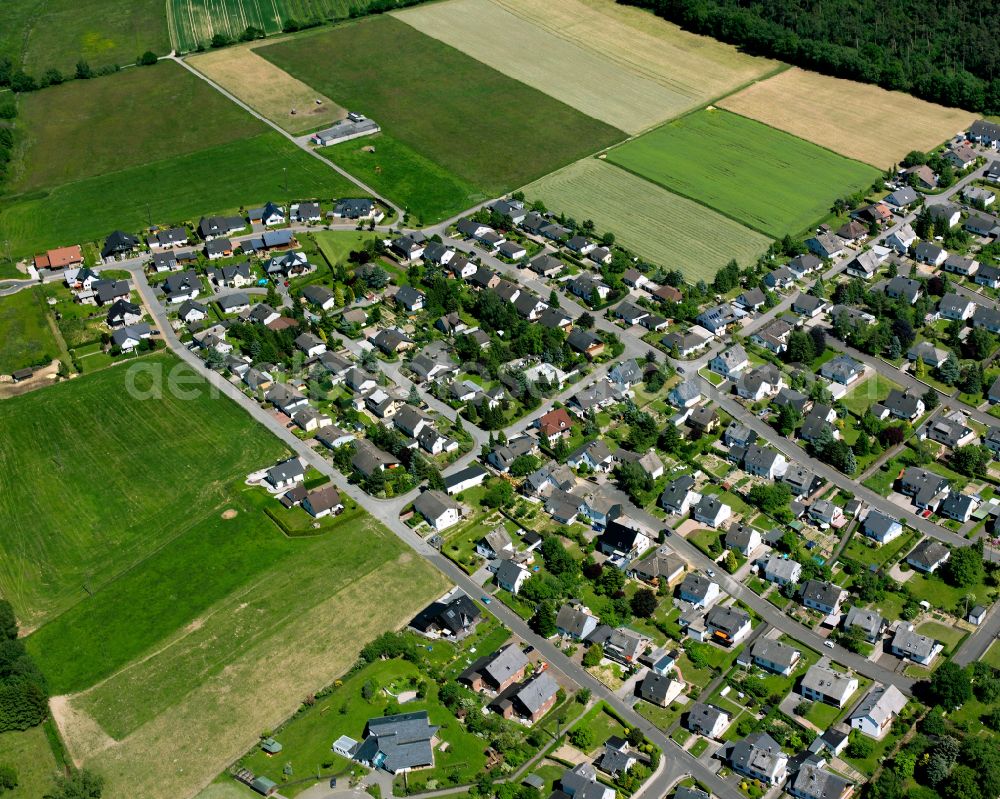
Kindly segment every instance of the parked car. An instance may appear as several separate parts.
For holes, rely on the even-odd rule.
[[[481,600],[484,604],[489,605],[492,601],[491,597],[490,597],[483,595],[485,596],[481,596]]]
[[[831,641],[830,640],[826,640],[823,645],[828,648],[833,649],[835,648],[835,644]]]

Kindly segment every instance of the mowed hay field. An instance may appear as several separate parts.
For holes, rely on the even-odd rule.
[[[777,62],[744,54],[734,47],[710,38],[693,34],[645,10],[617,3],[613,0],[552,0],[542,3],[537,0],[492,0],[498,5],[535,26],[604,58],[610,59],[633,73],[657,82],[675,95],[675,103],[664,110],[663,118],[671,118],[700,106],[782,66]]]
[[[389,16],[382,15],[258,48],[256,52],[343,106],[369,115],[394,139],[492,197],[624,138],[623,133],[495,70]]]
[[[727,111],[707,109],[664,125],[607,153],[607,160],[669,190],[699,202],[772,237],[800,234],[823,217],[835,199],[867,187],[881,175],[875,168],[844,157],[799,138]]]
[[[453,47],[511,77],[543,92],[588,115],[634,135],[673,116],[678,108],[684,107],[689,98],[600,54],[558,36],[508,11],[490,0],[451,0],[447,2],[423,4],[393,15],[420,31]]]
[[[0,3],[0,56],[6,56],[38,79],[46,69],[56,68],[66,75],[72,75],[79,60],[84,58],[94,69],[114,64],[125,65],[133,63],[137,56],[149,50],[161,55],[170,51],[170,44],[163,0],[11,0]]]
[[[19,124],[25,135],[25,145],[14,171],[13,191],[25,191],[67,183],[199,150],[259,134],[268,127],[178,64],[163,62],[153,66],[127,70],[114,75],[88,81],[76,81],[22,96]],[[135,202],[142,198],[142,193],[131,196]]]
[[[541,199],[548,208],[558,210],[579,219],[591,218],[599,229],[612,231],[618,241],[653,262],[667,269],[680,268],[691,283],[701,279],[711,281],[718,270],[734,257],[741,264],[752,263],[771,244],[768,238],[706,208],[598,159],[585,159],[523,188],[527,199]]]
[[[172,223],[235,210],[285,197],[285,183],[292,198],[364,196],[358,187],[323,163],[300,150],[277,132],[271,131],[261,135],[87,179],[21,197],[0,200],[0,227],[12,242],[12,254],[23,258],[51,247],[100,239],[115,229],[140,230],[150,223]]]
[[[187,400],[166,391],[160,399],[132,399],[127,389],[132,379],[139,390],[151,388],[156,371],[165,376],[173,369],[190,380],[196,375],[171,356],[156,354],[129,368],[111,369],[4,401],[0,415],[0,540],[0,594],[11,601],[24,627],[31,629],[58,616],[76,603],[98,597],[103,586],[137,565],[226,501],[231,481],[280,457],[285,448],[232,402],[208,396],[207,385],[195,380],[196,395]],[[77,667],[70,658],[64,668]]]
[[[291,133],[307,132],[317,127],[330,124],[346,116],[346,111],[328,98],[278,68],[273,64],[257,55],[249,46],[234,46],[191,57],[186,62],[264,116]]]
[[[963,110],[936,105],[900,92],[891,92],[875,86],[826,76],[796,68],[789,69],[719,101],[719,106],[821,145],[845,156],[885,169],[896,163],[912,150],[929,151],[959,131],[965,131],[976,115]]]

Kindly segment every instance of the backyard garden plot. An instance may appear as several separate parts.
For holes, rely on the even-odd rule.
[[[188,58],[187,63],[237,97],[249,106],[291,133],[307,132],[346,117],[346,111],[313,89],[259,56],[248,45],[221,49]]]
[[[680,268],[691,283],[701,279],[711,281],[718,270],[734,257],[741,263],[752,263],[770,245],[768,238],[704,207],[598,159],[585,159],[525,187],[524,192],[529,199],[540,199],[552,210],[563,212],[578,219],[592,219],[598,229],[613,231],[618,242],[664,268]]]
[[[28,73],[38,78],[49,68],[59,69],[64,75],[73,75],[79,59],[86,60],[93,69],[115,64],[124,65],[133,63],[138,55],[149,50],[161,55],[171,50],[162,0],[12,0],[0,4],[0,56],[8,56]]]
[[[279,134],[273,131],[249,138],[60,186],[50,191],[34,192],[27,198],[12,198],[0,202],[0,227],[11,240],[13,255],[23,257],[57,246],[100,239],[113,229],[140,230],[150,223],[179,222],[214,213],[224,213],[285,197],[287,191],[293,198],[363,196],[358,187],[319,160],[309,156]]]
[[[881,174],[873,167],[845,158],[821,147],[755,121],[724,111],[707,109],[668,123],[607,153],[608,160],[667,189],[694,200],[773,238],[805,231],[827,214],[833,200],[869,186]]]
[[[492,197],[622,139],[623,133],[505,75],[391,17],[383,15],[258,48],[256,52],[345,107],[364,113],[377,121],[392,138]]]
[[[634,135],[675,115],[675,109],[684,105],[690,98],[576,43],[560,37],[506,10],[490,0],[449,0],[444,3],[425,4],[396,14],[398,18],[420,31],[451,46],[509,76],[541,91],[590,116]]]
[[[614,61],[631,72],[657,82],[672,92],[674,100],[660,109],[663,118],[671,118],[698,107],[780,67],[777,62],[745,55],[733,47],[710,38],[692,34],[644,10],[616,3],[612,0],[559,0],[543,3],[532,0],[494,0],[496,4],[536,26],[600,56]]]
[[[796,68],[791,69],[756,83],[720,101],[719,106],[826,147],[845,156],[885,169],[896,163],[912,150],[929,151],[959,131],[964,131],[975,116],[969,112],[937,105],[900,92],[891,92],[876,86],[826,76]]]

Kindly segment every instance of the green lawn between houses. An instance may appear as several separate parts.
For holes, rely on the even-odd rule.
[[[905,583],[917,601],[925,600],[935,607],[950,612],[958,611],[964,617],[965,598],[968,593],[976,598],[970,602],[970,607],[976,604],[989,605],[998,592],[995,588],[991,589],[983,582],[973,586],[964,588],[951,586],[941,577],[936,574],[926,574],[916,573]]]
[[[604,702],[598,702],[587,713],[572,729],[576,730],[585,728],[590,730],[594,742],[591,751],[599,749],[608,738],[612,736],[625,737],[626,729],[616,717],[610,713]]]
[[[880,171],[748,118],[716,109],[706,109],[681,117],[607,152],[607,160],[685,197],[690,198],[773,238],[805,231],[828,213],[832,200],[869,187]]]
[[[254,51],[346,108],[364,113],[378,122],[387,136],[456,178],[459,185],[472,186],[487,197],[499,195],[624,138],[623,133],[503,74],[389,16],[382,15],[258,48]],[[412,183],[404,177],[421,171],[432,185],[438,178],[427,164],[396,148],[406,166],[391,171],[403,180],[389,199],[416,208],[425,196],[441,195],[440,186]],[[469,203],[457,196],[453,208],[456,213]],[[438,215],[448,213],[438,203]]]

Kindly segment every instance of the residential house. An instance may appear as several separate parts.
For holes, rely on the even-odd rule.
[[[650,313],[645,309],[626,299],[616,307],[613,311],[615,318],[622,320],[628,326],[636,325]]]
[[[915,505],[922,510],[927,509],[935,510],[950,490],[949,481],[939,474],[917,467],[907,467],[899,481],[901,492],[912,498]]]
[[[398,468],[401,464],[395,457],[383,451],[366,439],[359,439],[355,445],[355,451],[351,459],[351,466],[363,476],[367,477],[377,472]]]
[[[164,291],[167,301],[171,303],[179,303],[197,298],[201,292],[202,287],[200,279],[194,270],[189,270],[169,275],[164,282]]]
[[[140,346],[142,341],[151,337],[152,331],[150,327],[147,323],[140,322],[135,324],[125,326],[113,331],[111,338],[111,346],[125,352],[131,352]]]
[[[693,518],[698,522],[713,528],[717,528],[732,516],[732,508],[722,501],[719,496],[706,494],[693,506]]]
[[[510,687],[524,679],[529,662],[521,647],[512,642],[492,653],[479,658],[459,675],[458,682],[477,693],[487,692],[497,694],[503,693]]]
[[[948,253],[944,249],[937,245],[929,242],[921,242],[914,247],[914,257],[918,262],[937,267],[942,265],[948,259]]]
[[[808,318],[814,318],[827,310],[830,304],[827,301],[809,294],[800,293],[792,303],[792,311]]]
[[[548,412],[539,418],[536,423],[540,437],[549,445],[553,445],[556,439],[569,437],[575,424],[565,408],[559,408]]]
[[[746,352],[742,346],[736,345],[714,356],[708,365],[711,370],[729,379],[735,380],[750,363]]]
[[[585,355],[590,360],[600,356],[603,352],[605,347],[604,342],[596,336],[578,327],[574,327],[567,338],[567,343],[572,349]]]
[[[788,484],[794,496],[798,497],[811,495],[822,483],[822,480],[815,475],[812,471],[803,466],[794,463],[790,465],[781,479]],[[811,418],[817,418],[810,415]]]
[[[209,309],[204,305],[192,300],[187,300],[183,302],[178,310],[178,318],[182,321],[188,324],[201,321],[207,317]]]
[[[339,515],[344,509],[339,492],[332,484],[308,492],[301,504],[303,509],[315,518],[322,518],[329,515]]]
[[[371,768],[378,768],[392,774],[397,774],[434,765],[434,749],[438,727],[430,725],[427,710],[370,718],[365,727],[363,740],[353,755],[356,761]]]
[[[387,328],[380,331],[369,339],[371,343],[386,355],[393,355],[413,348],[415,345],[412,339],[401,330],[397,328]]]
[[[904,419],[912,422],[924,413],[925,407],[923,400],[914,392],[904,392],[893,388],[886,399],[881,404],[896,418]]]
[[[578,469],[583,466],[593,472],[607,473],[611,471],[615,463],[615,458],[605,442],[601,439],[597,439],[584,444],[567,456],[566,463],[573,468]]]
[[[781,266],[767,274],[763,280],[765,286],[772,290],[782,290],[791,287],[796,279],[796,275],[792,270],[785,266]]]
[[[657,537],[655,532],[640,522],[624,515],[619,515],[615,518],[608,520],[607,525],[597,538],[597,547],[601,553],[613,559],[620,567],[624,568],[637,559],[653,546]]]
[[[851,607],[845,617],[844,624],[845,632],[856,628],[861,630],[866,641],[870,643],[876,643],[879,639],[886,624],[884,618],[876,611],[856,605]]]
[[[582,640],[588,637],[597,627],[599,621],[597,617],[590,613],[589,609],[578,603],[564,604],[559,610],[556,616],[556,624],[558,635],[576,640]]]
[[[835,231],[837,236],[849,244],[858,244],[866,240],[869,236],[868,227],[857,219],[851,219]]]
[[[821,368],[821,375],[826,378],[842,385],[849,386],[861,377],[864,373],[865,369],[864,365],[845,354],[843,354],[823,364]]]
[[[982,213],[971,213],[964,225],[965,230],[977,236],[991,238],[995,238],[1000,237],[1000,220],[995,216]]]
[[[758,780],[767,785],[780,785],[787,778],[788,757],[773,738],[764,732],[754,732],[743,739],[724,748],[724,754],[734,771],[747,777]]]
[[[782,354],[787,348],[787,344],[793,327],[784,320],[779,318],[774,320],[751,336],[751,341],[776,354]]]
[[[735,308],[729,304],[725,303],[708,309],[704,311],[695,318],[697,322],[713,334],[718,335],[724,333],[728,328],[746,315],[743,311]]]
[[[582,256],[585,256],[592,252],[598,246],[584,236],[576,235],[568,239],[565,244],[568,249]]]
[[[277,491],[285,490],[303,481],[305,473],[301,462],[296,458],[290,458],[276,464],[265,472],[264,479]]]
[[[831,431],[832,436],[837,440],[841,435],[834,425],[837,417],[835,412],[831,406],[821,403],[815,403],[806,416],[799,431],[799,436],[802,440],[811,442],[818,440],[823,436],[825,431]]]
[[[878,256],[874,250],[867,250],[860,253],[854,258],[849,263],[845,270],[848,275],[868,280],[872,278],[878,270],[880,263]]]
[[[970,444],[977,438],[976,432],[966,424],[966,417],[958,411],[944,418],[938,418],[928,422],[918,433],[921,437],[926,438],[954,449]]]
[[[925,538],[907,555],[906,563],[918,571],[925,573],[933,573],[950,558],[950,550],[945,545],[931,538]]]
[[[670,333],[664,336],[661,341],[665,347],[676,353],[677,357],[687,358],[690,357],[698,352],[710,343],[711,337],[702,336],[695,332],[689,331],[682,333]]]
[[[630,564],[629,573],[632,577],[657,586],[662,585],[672,585],[684,576],[687,567],[686,562],[681,558],[668,546],[661,546],[641,560]]]
[[[331,214],[335,218],[339,218],[373,220],[376,224],[384,218],[384,214],[375,202],[368,198],[345,198],[337,201]]]
[[[458,494],[468,489],[482,484],[488,475],[485,469],[474,463],[443,478],[447,494]],[[422,446],[428,432],[431,428],[427,428],[420,433]]]
[[[869,692],[858,706],[852,711],[847,720],[850,727],[871,738],[879,740],[885,737],[891,727],[892,723],[901,713],[907,702],[906,697],[893,685],[884,686],[876,685]]]
[[[813,502],[808,511],[809,519],[821,525],[837,526],[841,526],[844,520],[843,511],[839,506],[827,500],[820,499]]]
[[[692,378],[688,378],[677,384],[668,394],[668,402],[682,409],[692,408],[701,401],[701,394],[698,382]]]
[[[140,245],[140,241],[137,237],[119,230],[112,233],[106,238],[102,248],[101,255],[103,261],[106,262],[123,257],[131,256]]]
[[[745,291],[736,298],[735,303],[748,311],[757,311],[764,306],[766,299],[763,291],[759,288],[754,288]]]
[[[912,305],[922,296],[922,285],[918,280],[897,276],[890,279],[885,288],[885,292],[886,296],[892,299],[903,299]]]
[[[154,250],[178,246],[186,246],[189,242],[189,238],[186,229],[182,228],[174,228],[170,229],[157,231],[147,238],[147,243],[150,248]]]
[[[822,260],[813,253],[805,253],[796,256],[790,260],[786,266],[798,278],[802,278],[811,273],[818,270],[822,267]]]
[[[918,200],[919,196],[915,190],[909,186],[903,186],[886,196],[882,201],[898,211],[903,211],[907,209]]]
[[[682,601],[691,603],[695,608],[706,608],[717,599],[720,593],[720,586],[702,573],[693,572],[686,575],[678,590],[678,596]]]
[[[742,461],[742,468],[750,474],[772,480],[776,480],[787,471],[788,462],[780,452],[771,448],[751,443],[746,449]]]
[[[964,524],[969,521],[979,504],[975,497],[966,494],[956,493],[950,493],[939,506],[938,511],[941,515]]]
[[[129,325],[135,324],[141,321],[143,313],[141,307],[126,300],[122,299],[117,299],[110,307],[106,319],[108,326],[113,329]]]
[[[726,548],[737,551],[745,557],[749,557],[754,550],[763,542],[760,532],[754,528],[741,522],[730,527],[725,535],[724,542]]]
[[[731,719],[729,713],[715,706],[700,702],[692,703],[686,715],[685,725],[688,730],[694,733],[706,736],[707,738],[720,739],[730,723]]]
[[[881,544],[886,544],[898,537],[903,531],[901,523],[897,520],[875,509],[870,509],[865,519],[861,530],[865,535]]]
[[[511,559],[502,561],[495,573],[495,580],[500,588],[509,592],[517,596],[524,582],[530,577],[530,572],[522,565]]]
[[[854,784],[838,774],[823,768],[826,760],[820,759],[818,763],[810,759],[801,765],[787,787],[788,792],[797,799],[850,799],[854,792]]]
[[[306,332],[299,335],[294,342],[296,346],[309,358],[317,357],[325,353],[327,348],[325,342],[314,335]]]
[[[805,243],[808,250],[817,256],[825,260],[835,258],[844,252],[844,245],[843,240],[838,237],[828,233],[823,233],[807,240]]]
[[[424,635],[432,638],[443,637],[460,638],[472,630],[482,615],[477,605],[462,591],[455,589],[441,599],[434,602],[425,608],[410,622],[409,626]]]
[[[434,530],[439,532],[457,523],[461,517],[461,508],[448,495],[441,491],[434,489],[429,489],[419,495],[413,504],[414,510],[421,515]]]
[[[695,482],[691,474],[684,474],[675,479],[666,486],[659,499],[660,506],[669,513],[677,515],[686,515],[694,502],[700,501],[700,495],[693,490]]]
[[[308,404],[308,399],[296,390],[282,383],[273,383],[265,394],[265,401],[270,403],[276,408],[289,417],[297,410]]]
[[[251,224],[261,224],[265,226],[274,226],[284,224],[286,221],[285,211],[281,206],[269,201],[263,207],[249,209],[248,214]]]
[[[767,671],[784,676],[789,676],[802,656],[800,651],[779,641],[766,638],[759,638],[752,645],[749,652],[744,654],[754,665]]]
[[[519,686],[513,687],[490,703],[489,709],[508,719],[516,717],[527,723],[534,723],[541,719],[555,703],[559,690],[559,685],[549,670],[538,673]]]
[[[414,313],[423,309],[425,304],[426,297],[424,293],[408,285],[404,285],[399,287],[393,298],[395,305],[410,313]]]
[[[675,680],[668,676],[649,670],[637,687],[636,693],[643,699],[660,707],[666,707],[681,695],[687,685],[683,682]]]
[[[929,190],[936,189],[938,182],[937,177],[931,169],[926,165],[916,165],[903,170],[901,173],[906,179],[911,179],[915,181],[918,187]]]
[[[762,572],[765,580],[781,585],[792,584],[799,582],[802,572],[802,566],[797,562],[787,558],[772,554],[763,564]]]
[[[709,611],[705,618],[706,631],[709,639],[724,646],[732,646],[739,643],[747,637],[752,629],[751,618],[748,613],[735,607],[728,607],[716,606]]]
[[[830,661],[826,658],[822,658],[819,662],[811,666],[803,676],[799,690],[804,698],[842,708],[859,687],[859,680],[850,672],[835,671],[830,665]]]
[[[961,216],[961,207],[950,203],[943,203],[941,204],[927,206],[928,212],[931,218],[935,221],[942,220],[947,223],[949,228],[954,227],[959,223]]]
[[[885,240],[885,245],[889,247],[901,255],[906,255],[914,244],[918,239],[910,223],[905,223],[888,235]]]
[[[903,659],[908,659],[920,665],[930,667],[936,657],[943,650],[943,645],[934,639],[917,633],[912,624],[899,622],[890,645],[891,653]]]
[[[802,587],[802,602],[805,607],[817,610],[829,616],[838,614],[840,610],[840,605],[847,594],[841,587],[833,583],[816,580],[807,580]]]

